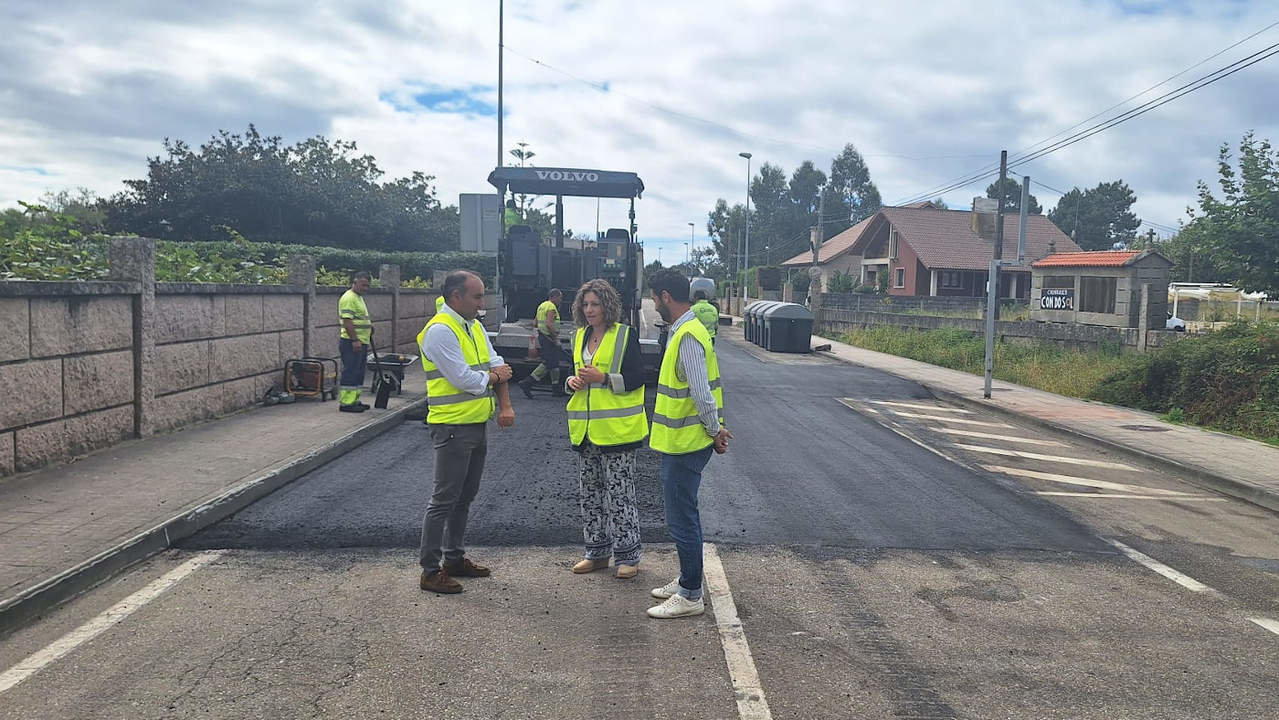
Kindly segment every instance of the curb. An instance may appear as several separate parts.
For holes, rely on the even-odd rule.
[[[1161,470],[1181,475],[1197,486],[1279,513],[1279,495],[1257,486],[1214,473],[1204,468],[1183,463],[1147,451],[1134,448],[1103,437],[1011,409],[973,399],[952,391],[938,388],[909,375],[882,368],[858,363],[841,357],[831,351],[819,351],[814,353],[849,364],[876,370],[919,384],[935,396],[967,407],[988,410],[1005,417],[1029,423],[1044,429],[1082,441],[1101,446],[1136,461],[1156,466]]]
[[[427,400],[423,397],[387,413],[378,419],[283,465],[227,489],[217,496],[193,508],[188,509],[64,571],[26,588],[0,602],[0,636],[4,636],[51,609],[104,582],[123,570],[169,548],[173,543],[233,514],[318,467],[378,436],[424,410]]]

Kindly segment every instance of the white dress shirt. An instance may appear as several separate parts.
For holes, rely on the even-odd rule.
[[[478,396],[486,395],[489,390],[489,371],[472,369],[465,359],[457,336],[450,327],[443,324],[430,325],[424,335],[421,347],[422,355],[435,365],[448,382],[461,391]],[[486,332],[483,337],[488,349],[491,367],[497,367],[505,364],[504,359],[496,353]],[[472,323],[463,318],[446,303],[439,312],[449,313],[468,332]]]

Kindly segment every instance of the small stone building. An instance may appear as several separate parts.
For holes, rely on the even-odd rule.
[[[1045,322],[1069,323],[1127,328],[1141,328],[1142,286],[1150,286],[1145,328],[1164,329],[1167,315],[1167,289],[1172,262],[1156,251],[1101,251],[1056,253],[1032,263],[1031,320]]]

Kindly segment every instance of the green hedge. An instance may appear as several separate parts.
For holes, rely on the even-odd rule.
[[[1265,322],[1258,324],[1242,322],[1212,333],[1186,338],[1143,356],[1130,367],[1107,378],[1092,392],[1093,399],[1181,417],[1192,423],[1259,438],[1279,445],[1279,325]]]

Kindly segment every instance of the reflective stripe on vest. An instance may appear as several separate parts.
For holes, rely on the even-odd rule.
[[[680,346],[685,335],[690,335],[702,345],[705,354],[707,374],[720,418],[723,424],[723,399],[717,358],[705,327],[696,318],[682,324],[669,339],[663,356],[659,377],[658,391],[650,439],[650,447],[657,452],[674,455],[692,453],[707,447],[713,443],[701,422],[687,382],[680,379],[676,370]]]
[[[568,423],[570,439],[575,447],[587,439],[596,446],[605,447],[641,442],[647,434],[648,425],[644,407],[644,387],[621,393],[612,392],[609,382],[592,384],[573,393],[568,402]],[[619,374],[631,327],[616,322],[605,333],[592,359],[592,364],[606,374]],[[575,372],[583,367],[582,354],[586,328],[579,328],[575,334],[573,356]]]
[[[348,290],[339,298],[339,315],[340,337],[365,343],[369,342],[373,325],[365,302],[361,295],[352,290]],[[356,337],[351,339],[344,320],[350,320],[356,332]]]
[[[483,395],[477,396],[460,390],[451,384],[433,363],[422,354],[422,363],[427,375],[426,387],[428,396],[429,420],[430,424],[471,424],[487,422],[494,412],[495,402],[491,387]],[[419,334],[417,340],[420,348],[430,327],[437,324],[445,325],[454,333],[466,362],[471,369],[486,370],[490,368],[490,358],[484,329],[478,320],[472,322],[469,334],[450,313],[442,312],[433,316]]]

